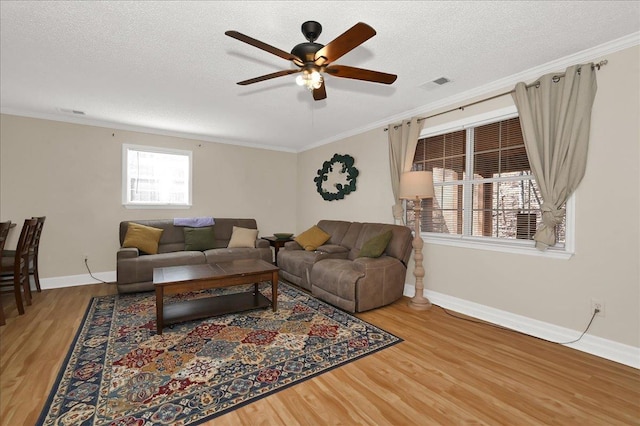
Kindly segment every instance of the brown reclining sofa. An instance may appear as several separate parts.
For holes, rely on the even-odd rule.
[[[403,296],[407,266],[412,250],[412,234],[410,229],[404,226],[379,223],[365,223],[329,220],[320,220],[316,226],[331,236],[329,240],[314,250],[306,250],[296,241],[287,242],[278,252],[277,263],[280,269],[280,276],[298,286],[309,291],[316,297],[349,312],[361,312],[390,304]],[[380,257],[360,257],[360,252],[365,242],[391,230],[391,238]]]
[[[174,226],[174,219],[124,221],[120,223],[119,234],[121,248],[117,251],[117,288],[119,293],[127,293],[154,290],[153,281],[153,268],[162,267],[214,263],[249,258],[258,258],[272,263],[272,254],[269,242],[261,239],[256,239],[254,247],[227,247],[231,238],[234,226],[242,228],[257,229],[256,219],[215,218],[213,229],[215,236],[215,248],[202,251],[194,250],[185,251],[185,243],[184,226]],[[157,254],[143,254],[136,248],[122,248],[130,221],[132,222],[163,230],[159,243]]]

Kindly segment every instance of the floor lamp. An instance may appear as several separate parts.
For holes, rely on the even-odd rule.
[[[423,294],[424,287],[423,280],[425,273],[423,266],[423,256],[422,251],[424,243],[421,237],[420,229],[422,208],[420,200],[434,197],[434,192],[432,172],[426,171],[411,171],[402,173],[400,180],[399,199],[414,200],[414,207],[415,235],[413,241],[414,257],[415,265],[414,270],[415,280],[415,295],[410,300],[408,304],[411,308],[419,310],[426,310],[431,307],[431,303]]]

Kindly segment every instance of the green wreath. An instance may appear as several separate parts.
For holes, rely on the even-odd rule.
[[[359,173],[354,166],[354,158],[349,155],[342,155],[335,153],[331,160],[323,162],[323,168],[318,170],[318,175],[313,179],[316,184],[317,191],[325,200],[330,201],[342,199],[348,194],[356,190],[356,179]],[[326,184],[330,173],[336,172],[340,175],[347,175],[344,178],[345,183],[336,183],[331,187],[327,188]]]

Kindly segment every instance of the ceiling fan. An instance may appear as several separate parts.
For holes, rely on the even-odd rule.
[[[360,22],[355,25],[326,45],[315,43],[322,31],[322,26],[316,21],[307,21],[302,24],[301,30],[308,42],[298,44],[289,53],[250,37],[236,31],[225,31],[226,35],[241,41],[292,62],[297,68],[279,71],[258,77],[238,82],[239,85],[247,85],[271,79],[296,73],[301,73],[296,79],[297,83],[312,91],[314,100],[318,101],[327,98],[323,73],[336,77],[354,79],[386,84],[391,84],[397,79],[397,75],[342,65],[333,65],[333,62],[375,35],[375,30],[367,24]]]

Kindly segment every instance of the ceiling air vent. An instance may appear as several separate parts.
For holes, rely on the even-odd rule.
[[[433,80],[433,84],[434,83],[438,85],[442,85],[451,81],[448,78],[444,77],[440,77],[440,78]]]
[[[59,110],[64,113],[76,115],[85,115],[85,112],[83,111],[71,109],[61,108]]]
[[[440,77],[434,80],[421,84],[419,87],[425,90],[433,90],[447,83],[451,82],[452,81],[448,78],[444,77]]]

